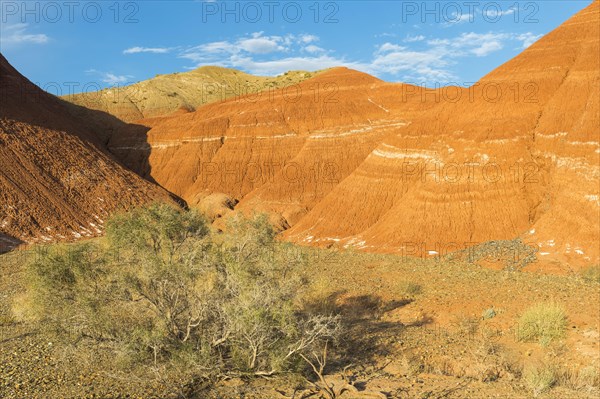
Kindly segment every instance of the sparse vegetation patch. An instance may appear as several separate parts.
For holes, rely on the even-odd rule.
[[[211,233],[202,217],[193,211],[183,212],[166,205],[156,205],[115,217],[107,224],[106,238],[103,242],[46,247],[27,266],[28,311],[71,342],[87,342],[97,347],[112,351],[123,365],[147,365],[157,369],[167,367],[194,378],[210,379],[246,375],[272,375],[285,371],[299,370],[305,366],[302,358],[335,341],[341,330],[340,318],[332,314],[322,314],[307,310],[300,299],[307,286],[302,270],[304,258],[274,242],[274,233],[265,217],[232,220],[227,234],[217,235]]]
[[[551,302],[535,304],[526,310],[520,318],[517,327],[517,336],[520,341],[537,341],[543,345],[547,345],[556,340],[561,339],[566,335],[567,319],[566,313],[564,307],[556,303]]]

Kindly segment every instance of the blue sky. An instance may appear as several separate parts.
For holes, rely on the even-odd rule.
[[[186,71],[204,65],[217,65],[235,68],[258,75],[276,75],[292,69],[316,70],[341,65],[367,72],[387,81],[399,81],[432,86],[450,84],[468,85],[516,55],[540,37],[549,32],[580,10],[590,4],[592,0],[547,1],[278,1],[223,2],[219,1],[55,1],[29,2],[0,0],[0,50],[15,67],[30,79],[54,94],[66,94],[140,81],[161,74]]]

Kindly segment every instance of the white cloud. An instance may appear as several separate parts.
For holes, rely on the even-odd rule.
[[[395,33],[391,33],[385,32],[384,33],[376,34],[374,36],[375,38],[386,37],[395,37],[399,36]]]
[[[450,68],[457,63],[460,58],[487,56],[504,48],[506,43],[510,41],[520,41],[524,47],[541,37],[530,32],[522,34],[506,33],[480,33],[468,32],[453,38],[419,40],[428,46],[424,49],[415,50],[402,45],[386,42],[377,48],[367,71],[376,74],[387,74],[398,76],[403,80],[409,82],[433,82],[446,83],[458,79]]]
[[[514,14],[515,10],[514,8],[510,8],[504,11],[500,9],[490,7],[483,11],[483,14],[489,19],[494,21],[497,20],[503,16],[510,15]]]
[[[514,35],[503,33],[477,33],[472,32],[468,33],[463,33],[459,36],[451,39],[437,39],[429,40],[427,44],[434,46],[442,46],[447,47],[449,51],[448,56],[455,57],[464,56],[470,54],[478,56],[486,56],[494,52],[504,48],[504,41],[514,39]]]
[[[111,73],[106,73],[103,78],[103,82],[114,85],[115,84],[120,84],[128,82],[130,80],[131,76],[127,75],[115,75]]]
[[[347,61],[343,58],[330,55],[328,50],[314,44],[319,41],[319,37],[311,34],[276,36],[268,36],[261,32],[257,32],[233,41],[226,41],[206,43],[180,51],[179,57],[195,62],[195,68],[207,65],[217,65],[225,67],[241,69],[250,73],[260,75],[278,75],[291,70],[318,70],[338,66],[344,66],[364,70],[368,70],[368,64]]]
[[[368,72],[379,74],[403,75],[403,80],[414,82],[431,81],[447,81],[453,79],[454,75],[447,69],[451,62],[446,56],[446,52],[440,48],[433,48],[422,51],[416,51],[400,46],[385,43],[376,50],[374,57],[369,66]]]
[[[123,54],[130,54],[147,53],[162,54],[167,53],[171,51],[171,48],[155,47],[152,48],[148,47],[143,47],[135,46],[137,47],[132,47],[127,49],[123,51]]]
[[[112,86],[117,85],[125,84],[131,82],[133,76],[129,75],[117,75],[111,72],[107,72],[99,71],[95,69],[92,69],[85,71],[88,74],[93,74],[99,76],[102,82]]]
[[[314,44],[319,38],[313,35],[269,36],[260,31],[235,40],[205,43],[179,52],[179,57],[191,60],[196,66],[213,65],[242,69],[250,73],[265,75],[280,74],[286,71],[296,69],[314,70],[338,66],[346,66],[379,76],[390,75],[411,83],[438,83],[443,84],[459,81],[453,69],[460,59],[488,56],[503,49],[512,41],[524,46],[529,45],[540,36],[530,32],[521,34],[497,32],[480,33],[468,32],[454,37],[436,38],[428,38],[423,35],[408,36],[395,42],[388,41],[377,46],[369,60],[349,60],[342,56],[336,56],[334,50]]]
[[[386,42],[377,49],[377,53],[384,53],[392,51],[401,51],[406,49],[405,47]]]
[[[446,27],[467,22],[473,22],[477,19],[478,20],[483,19],[484,22],[491,23],[498,22],[502,17],[514,14],[516,9],[512,7],[502,11],[499,4],[496,3],[496,7],[492,7],[493,3],[491,3],[483,10],[477,7],[473,9],[467,7],[459,12],[453,12],[446,18],[446,22],[442,25],[446,26]]]
[[[25,23],[17,23],[11,24],[5,23],[7,24],[0,24],[0,44],[5,45],[14,45],[31,43],[34,44],[44,44],[49,41],[49,37],[45,34],[34,34],[29,32],[29,24]]]
[[[510,38],[510,35],[502,33],[488,33],[480,34],[472,32],[468,33],[464,33],[454,40],[451,46],[459,50],[465,50],[479,57],[488,55],[503,48],[503,41]]]
[[[304,49],[306,52],[313,53],[322,53],[326,51],[322,48],[315,45],[309,45],[304,48]]]
[[[236,52],[235,45],[224,41],[219,42],[214,42],[208,43],[195,47],[194,47],[186,52],[190,54],[194,54],[197,51],[204,53],[214,54],[217,53],[231,53]]]
[[[516,36],[516,39],[522,41],[522,47],[523,49],[527,48],[542,37],[543,36],[542,34],[536,35],[530,32],[526,32],[528,33],[521,34]]]
[[[189,59],[196,62],[207,60],[216,55],[233,55],[245,52],[251,54],[266,54],[287,51],[289,45],[293,42],[293,37],[269,36],[264,36],[262,32],[256,32],[247,37],[241,38],[233,42],[227,41],[210,42],[193,47],[183,51],[180,55],[180,57]]]
[[[249,56],[262,56],[279,53],[285,53],[287,58],[289,58],[289,53],[296,51],[304,51],[312,54],[323,53],[327,50],[313,44],[319,40],[319,37],[311,34],[276,36],[272,36],[264,35],[264,32],[256,32],[233,41],[222,41],[205,43],[194,47],[189,48],[180,52],[179,57],[187,59],[200,64],[218,63],[225,64],[231,63],[231,60],[226,60],[236,57],[241,58]]]
[[[407,36],[403,41],[407,43],[417,42],[425,40],[425,36],[421,35],[411,36],[412,35],[407,35]]]
[[[247,39],[238,40],[237,44],[241,49],[253,54],[266,54],[278,51],[282,51],[286,49],[280,44],[284,41],[281,37],[275,36],[270,37],[254,37]]]
[[[457,38],[445,42],[459,51],[468,51],[477,56],[485,56],[496,51],[503,49],[506,42],[513,41],[517,41],[521,42],[522,48],[527,48],[544,35],[528,32],[520,34],[512,33],[488,33],[480,34],[471,32],[462,34]]]
[[[446,23],[443,25],[448,26],[450,26],[456,24],[460,24],[468,21],[473,23],[474,19],[474,13],[464,12],[459,13],[455,12],[453,12],[447,19]]]
[[[319,40],[319,39],[317,36],[308,34],[305,34],[300,36],[300,41],[303,43],[307,44],[315,42]]]
[[[503,46],[501,42],[497,41],[493,41],[485,43],[484,43],[477,47],[471,50],[472,53],[479,57],[486,56],[490,54],[503,48]]]
[[[291,70],[307,70],[311,71],[340,66],[345,66],[353,68],[365,70],[368,66],[362,64],[350,62],[326,55],[322,55],[317,57],[289,57],[280,59],[263,61],[255,60],[249,57],[234,57],[228,66],[236,68],[241,68],[248,71],[253,74],[264,75],[278,75]]]

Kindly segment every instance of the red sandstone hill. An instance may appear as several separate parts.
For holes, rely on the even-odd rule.
[[[72,106],[38,88],[20,74],[0,54],[0,250],[21,242],[68,240],[101,234],[103,221],[112,212],[156,199],[169,199],[166,192],[121,166],[101,145],[83,121],[70,116],[68,111]]]
[[[537,246],[540,264],[559,261],[572,266],[599,263],[599,164],[600,32],[599,3],[595,2],[515,58],[486,76],[457,102],[445,101],[443,92],[438,105],[392,137],[385,139],[346,180],[340,184],[304,218],[285,234],[288,239],[304,242],[325,242],[333,240],[366,249],[394,251],[426,255],[449,252],[453,247],[494,240],[520,238]],[[521,89],[515,98],[515,87]]]
[[[338,245],[376,251],[400,252],[428,256],[492,240],[510,240],[519,238],[538,247],[541,264],[556,262],[574,267],[599,262],[599,137],[599,5],[595,2],[512,60],[483,78],[477,85],[466,89],[446,88],[435,91],[406,85],[386,83],[363,73],[336,67],[290,89],[248,96],[206,105],[194,112],[150,118],[138,122],[147,128],[125,126],[110,137],[109,149],[127,165],[188,201],[189,205],[210,208],[216,217],[231,211],[233,207],[241,211],[264,210],[271,212],[281,225],[286,239],[312,245]]]
[[[202,202],[207,195],[220,192],[241,201],[240,208],[278,212],[285,220],[283,225],[294,224],[358,166],[386,135],[393,134],[410,120],[434,105],[420,102],[419,88],[386,83],[366,74],[344,68],[335,68],[301,83],[290,90],[283,90],[209,104],[192,113],[152,118],[137,121],[149,128],[148,132],[128,127],[112,136],[108,148],[126,164],[143,175],[151,177],[193,206]],[[415,93],[398,102],[403,93]]]

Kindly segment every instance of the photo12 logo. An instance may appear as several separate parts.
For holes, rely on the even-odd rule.
[[[290,2],[268,1],[261,2],[251,1],[206,1],[202,3],[202,22],[241,23],[241,22],[248,23],[292,23],[307,22],[331,24],[339,22],[338,15],[340,8],[339,2],[334,2],[330,1],[324,2]]]
[[[103,21],[110,21],[116,23],[126,23],[131,24],[139,22],[138,16],[140,9],[140,2],[130,1],[65,1],[61,2],[57,1],[0,1],[0,20],[4,23],[11,21],[16,21],[22,23],[38,23],[42,22],[51,23],[65,22],[72,23],[78,22],[97,23]]]
[[[536,17],[539,11],[539,5],[535,2],[527,2],[523,3],[515,2],[480,2],[476,1],[454,2],[426,1],[402,1],[401,16],[402,23],[442,23],[451,24],[467,22],[472,23],[478,20],[482,20],[488,23],[497,23],[503,20],[509,20],[515,23],[538,23],[539,21]]]
[[[482,101],[490,103],[510,102],[519,103],[538,103],[539,85],[535,82],[522,82],[516,81],[512,82],[508,81],[500,82],[489,81],[487,82],[466,82],[462,83],[454,82],[441,83],[437,82],[432,85],[427,85],[423,83],[414,83],[403,85],[400,90],[402,102],[406,102],[410,99],[416,97],[420,97],[420,101],[424,103],[430,102],[441,103],[439,102],[453,103],[457,103],[461,101],[467,101],[471,103]]]
[[[287,162],[281,163],[264,161],[266,162],[251,162],[245,165],[238,162],[231,163],[219,162],[198,162],[196,169],[196,179],[200,179],[205,186],[210,183],[215,184],[240,184],[245,181],[251,184],[259,183],[260,184],[271,183],[275,181],[275,177],[284,181],[289,184],[296,184],[301,185],[309,183],[332,183],[337,184],[341,180],[340,167],[337,163],[328,161],[323,162],[317,161],[311,164],[303,164],[296,162]]]

